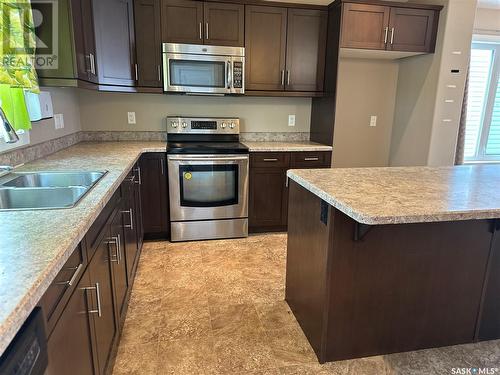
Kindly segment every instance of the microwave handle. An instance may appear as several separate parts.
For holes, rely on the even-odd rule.
[[[233,62],[229,61],[227,63],[227,88],[231,89],[233,84],[232,75],[232,63]]]

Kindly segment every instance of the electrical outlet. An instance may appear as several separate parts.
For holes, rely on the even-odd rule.
[[[128,112],[128,124],[136,124],[136,119],[135,112]]]
[[[55,129],[63,129],[64,127],[64,118],[63,114],[54,114],[54,123]]]
[[[371,116],[370,118],[370,122],[369,126],[372,127],[376,127],[377,121],[377,116]]]
[[[292,126],[291,127],[295,126],[295,115],[293,114],[288,116],[288,126]]]

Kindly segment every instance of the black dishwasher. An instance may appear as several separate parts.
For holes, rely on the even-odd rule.
[[[0,358],[0,375],[43,375],[47,366],[48,361],[47,346],[47,341],[43,316],[41,308],[35,308],[23,325],[15,337]]]

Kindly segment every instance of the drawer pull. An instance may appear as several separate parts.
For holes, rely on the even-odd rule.
[[[124,227],[129,229],[134,230],[133,221],[133,209],[131,208],[128,210],[122,210],[121,213],[124,214],[128,214],[129,216],[130,224],[125,224]]]
[[[120,236],[118,233],[118,236],[114,236],[109,239],[108,238],[107,244],[114,244],[116,250],[115,254],[110,254],[110,260],[111,262],[115,262],[120,265],[121,259],[121,251]]]
[[[304,161],[319,161],[319,157],[306,157],[305,156]]]
[[[266,162],[276,162],[279,160],[276,158],[264,158],[263,161]]]
[[[55,283],[58,285],[63,285],[72,286],[76,280],[83,267],[83,264],[81,263],[76,267],[71,267],[67,268],[70,269],[75,270],[75,271],[69,281],[59,282]]]
[[[87,311],[90,314],[98,313],[98,317],[102,317],[101,303],[100,292],[100,288],[99,283],[96,282],[94,287],[85,287],[81,289],[86,290],[94,290],[96,291],[97,303],[97,309]]]

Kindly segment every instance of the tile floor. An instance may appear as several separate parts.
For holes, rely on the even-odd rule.
[[[486,367],[500,368],[500,340],[471,345],[465,345],[344,361],[319,365],[313,352],[284,300],[286,245],[286,234],[252,235],[245,239],[182,243],[154,242],[145,243],[139,265],[113,374],[161,375],[166,374],[322,374],[452,374],[452,368]]]

